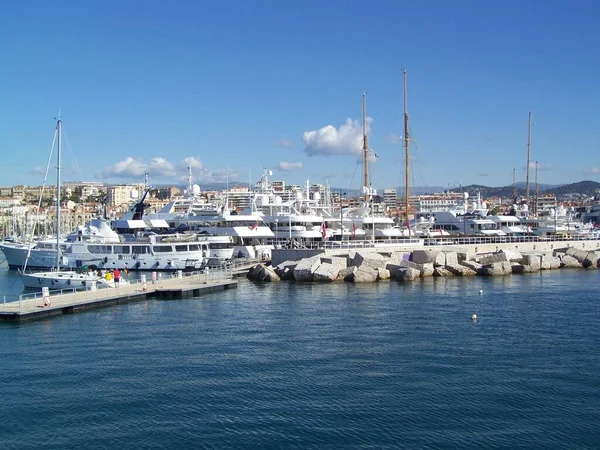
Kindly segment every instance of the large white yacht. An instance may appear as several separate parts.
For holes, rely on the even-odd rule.
[[[479,199],[470,205],[468,201],[469,195],[465,191],[463,203],[458,205],[452,209],[432,212],[434,222],[433,229],[448,231],[452,235],[475,235],[498,236],[506,236],[507,233],[501,230],[497,222],[491,219],[487,216],[488,212],[487,206]]]
[[[84,266],[94,266],[101,269],[156,270],[180,270],[199,269],[209,261],[209,243],[206,238],[197,234],[158,234],[151,232],[139,235],[117,233],[105,219],[95,218],[62,240],[59,245],[62,268],[78,268]],[[57,240],[41,240],[31,244],[17,244],[2,242],[0,247],[6,258],[9,267],[14,269],[26,267],[30,269],[48,270],[53,268],[57,259]]]

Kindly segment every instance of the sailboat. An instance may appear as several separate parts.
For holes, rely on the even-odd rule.
[[[27,260],[20,274],[23,284],[25,288],[41,288],[46,287],[50,289],[83,289],[93,285],[100,286],[114,286],[114,282],[111,277],[102,278],[92,271],[82,272],[61,270],[61,258],[62,260],[60,228],[61,217],[60,197],[61,179],[60,174],[62,143],[62,121],[58,118],[56,131],[57,139],[57,166],[56,203],[56,255],[55,270],[29,273],[25,272]]]

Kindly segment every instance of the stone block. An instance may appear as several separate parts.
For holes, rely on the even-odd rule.
[[[363,267],[367,267],[374,270],[380,268],[384,268],[389,261],[390,260],[377,253],[367,252],[356,252],[354,256],[352,265],[359,268]]]
[[[567,254],[563,254],[561,258],[559,255],[561,262],[562,267],[571,268],[580,268],[582,267],[582,263],[580,262],[572,256],[571,256]]]
[[[300,260],[296,266],[294,270],[294,279],[297,281],[312,281],[314,273],[321,263],[320,256],[313,256],[313,257]]]
[[[478,274],[480,274],[483,266],[481,264],[474,261],[462,261],[460,264],[474,271]]]
[[[447,270],[456,276],[473,276],[477,274],[477,272],[476,271],[465,266],[460,264],[453,265],[455,266],[446,265],[445,268]]]
[[[586,256],[582,263],[582,267],[587,268],[594,269],[598,267],[598,263],[599,259],[598,255],[594,252],[589,252]]]
[[[458,266],[458,256],[456,252],[444,252],[445,258],[445,266],[449,266],[453,267]]]
[[[353,281],[354,277],[354,275],[358,269],[356,267],[352,266],[348,266],[347,268],[343,269],[340,270],[338,274],[338,280],[351,281]]]
[[[552,255],[546,254],[542,254],[540,266],[541,271],[542,270],[547,270],[556,269],[560,268],[561,264],[560,260],[559,258]]]
[[[506,253],[501,252],[497,252],[497,253],[488,254],[484,255],[481,255],[478,262],[484,266],[502,262],[508,262],[509,260],[506,254]]]
[[[321,263],[318,268],[314,271],[313,276],[313,280],[316,281],[327,282],[331,282],[337,280],[340,269],[337,265],[332,264],[328,263]]]
[[[377,270],[365,265],[360,265],[354,273],[352,281],[355,283],[369,283],[376,282],[378,274]]]
[[[395,275],[395,279],[402,282],[412,281],[420,277],[420,271],[409,267],[402,267],[396,271]]]
[[[504,249],[500,251],[500,253],[504,253],[506,256],[506,260],[508,261],[517,262],[521,262],[523,257],[521,253],[518,249],[514,248],[516,249]]]
[[[512,264],[507,261],[497,262],[490,264],[482,266],[482,274],[488,276],[498,276],[507,275],[512,273]]]
[[[453,276],[454,274],[442,266],[437,266],[439,267],[435,267],[434,270],[433,276],[438,277],[444,277]]]
[[[391,274],[389,270],[384,268],[380,268],[376,270],[377,272],[377,279],[378,281],[382,280],[386,280],[390,279],[391,275]]]
[[[430,263],[434,262],[437,254],[441,252],[435,249],[419,250],[414,250],[411,255],[411,261],[419,264]]]
[[[444,252],[441,252],[437,253],[433,262],[434,266],[445,266],[446,262],[446,256]]]
[[[434,264],[432,263],[423,263],[422,266],[421,276],[424,277],[429,277],[433,276],[434,272]]]

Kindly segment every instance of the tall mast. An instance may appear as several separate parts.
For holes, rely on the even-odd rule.
[[[516,177],[515,168],[513,168],[513,178],[512,195],[512,199],[513,203],[516,203],[517,198],[516,183]]]
[[[405,201],[406,221],[406,225],[409,226],[409,165],[410,161],[409,146],[409,126],[408,128],[409,118],[407,108],[407,94],[406,73],[406,69],[403,69],[404,100],[404,135],[405,157]]]
[[[60,167],[61,163],[62,141],[61,132],[62,134],[62,123],[61,119],[58,119],[57,124],[57,171],[57,178],[56,193],[57,197],[56,208],[56,217],[57,221],[56,226],[56,243],[57,247],[56,258],[56,271],[60,270],[61,251],[60,250],[61,232],[60,234],[61,214],[61,206],[60,202],[61,186],[61,172]]]
[[[363,152],[364,174],[364,185],[366,188],[370,188],[369,181],[368,156],[368,141],[366,123],[366,93],[363,93]],[[365,189],[365,201],[368,202],[369,200],[369,192]]]
[[[527,153],[526,178],[526,204],[529,206],[530,199],[529,190],[530,163],[530,158],[531,136],[531,119],[532,117],[531,112],[529,112],[528,129]]]
[[[535,164],[535,196],[534,213],[537,217],[538,211],[538,197],[539,193],[538,176],[538,161],[536,161]]]

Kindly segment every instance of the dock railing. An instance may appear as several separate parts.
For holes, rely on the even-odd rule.
[[[152,288],[159,288],[164,284],[173,284],[179,281],[183,284],[195,284],[202,285],[216,283],[232,279],[236,266],[240,264],[231,262],[220,266],[208,267],[201,270],[189,272],[152,272],[144,274],[140,274],[140,278],[125,280],[114,287],[97,287],[88,286],[84,289],[68,289],[52,290],[45,294],[41,288],[37,291],[31,291],[13,295],[3,295],[1,308],[2,312],[16,312],[20,314],[26,309],[48,306],[53,305],[55,299],[60,299],[60,306],[67,306],[112,298],[121,290],[127,290],[127,293],[144,292]],[[14,306],[18,301],[18,311]]]

